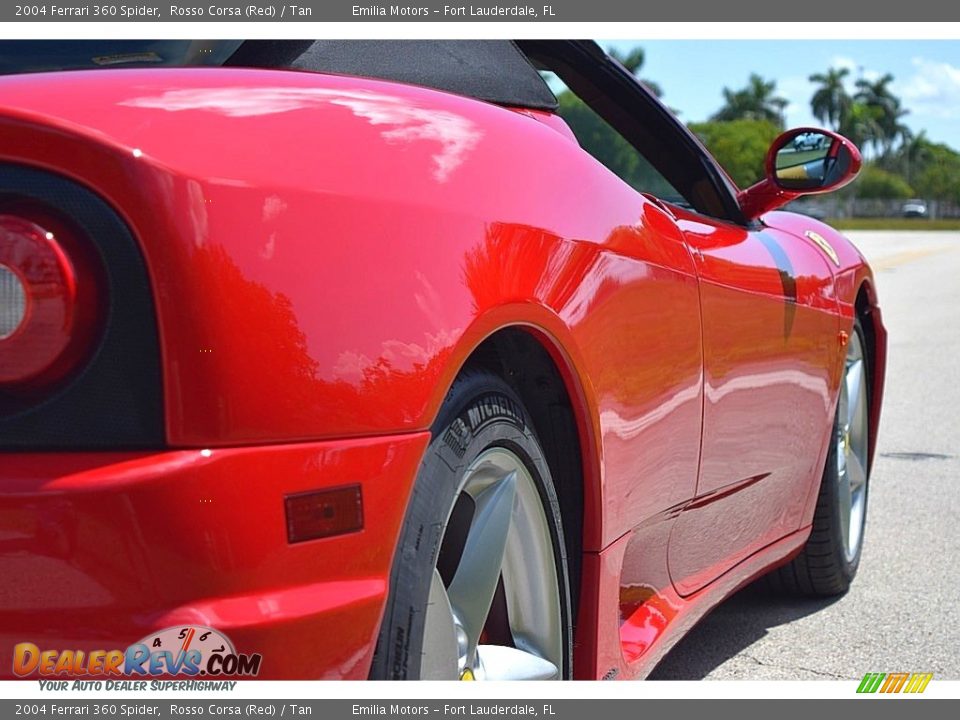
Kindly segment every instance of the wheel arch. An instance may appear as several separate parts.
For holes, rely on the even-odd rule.
[[[482,368],[499,376],[517,393],[531,417],[535,433],[540,441],[558,494],[570,575],[574,626],[580,625],[580,599],[583,594],[581,564],[582,553],[599,542],[602,532],[599,459],[596,440],[596,413],[591,410],[592,402],[577,370],[577,362],[555,335],[539,325],[515,323],[501,325],[485,335],[471,347],[443,389],[445,396],[457,375],[469,368]]]
[[[854,310],[864,332],[867,348],[869,376],[871,380],[868,397],[870,422],[868,465],[868,472],[872,470],[882,402],[886,362],[886,331],[882,321],[876,295],[876,291],[871,277],[864,277],[859,285],[854,305]]]

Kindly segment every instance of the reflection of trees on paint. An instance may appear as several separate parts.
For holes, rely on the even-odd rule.
[[[242,392],[250,382],[271,387],[271,392],[252,393],[243,400],[248,403],[259,397],[264,405],[257,410],[262,418],[284,417],[284,424],[295,418],[306,420],[310,413],[309,403],[305,401],[319,390],[318,363],[309,354],[306,337],[300,328],[290,300],[284,293],[270,291],[264,284],[248,280],[221,245],[205,245],[194,252],[192,259],[198,277],[207,278],[221,289],[216,307],[196,309],[216,318],[213,327],[231,328],[232,332],[214,346],[212,359],[217,363],[217,380],[220,393],[221,424],[231,425],[229,395]],[[243,345],[225,348],[222,343],[235,338]],[[227,360],[217,362],[223,353],[230,353]],[[201,346],[211,344],[201,341]]]
[[[422,409],[425,388],[433,388],[453,347],[441,337],[420,346],[395,340],[384,340],[379,357],[369,358],[346,348],[344,354],[353,356],[355,372],[347,378],[337,377],[329,368],[322,368],[309,351],[307,338],[300,326],[291,300],[283,292],[274,292],[261,283],[247,279],[222,246],[202,246],[193,253],[192,263],[198,277],[217,284],[221,301],[214,307],[201,310],[210,317],[210,327],[231,329],[217,339],[198,339],[198,347],[213,346],[215,352],[209,356],[214,362],[221,353],[229,353],[229,362],[218,362],[214,376],[221,426],[243,434],[276,433],[278,428],[292,428],[309,437],[315,427],[363,428],[386,424],[397,425],[415,418]],[[257,428],[236,428],[233,406],[242,405],[245,418],[256,418]],[[398,349],[414,347],[421,359],[408,362],[397,368]],[[252,381],[262,388],[253,394],[244,391]],[[335,344],[339,340],[332,336],[328,341]]]
[[[552,309],[573,330],[596,386],[608,388],[623,404],[633,404],[673,386],[680,377],[692,381],[699,377],[699,316],[695,286],[676,281],[670,270],[655,269],[641,260],[648,237],[639,227],[623,226],[615,228],[608,237],[593,242],[561,240],[548,232],[524,225],[496,224],[489,227],[483,242],[466,255],[463,278],[474,300],[474,313],[481,313],[506,301],[523,302],[535,301]],[[669,365],[662,362],[663,348],[670,348],[678,362]],[[677,311],[685,314],[678,322]],[[652,275],[662,275],[662,281]]]
[[[574,296],[581,288],[582,283],[592,275],[591,270],[599,262],[600,248],[594,244],[563,241],[546,231],[526,225],[495,223],[488,227],[482,243],[467,253],[463,269],[464,282],[471,293],[474,315],[479,314],[507,301],[525,302],[534,299],[564,316]]]
[[[583,149],[636,190],[650,193],[663,198],[676,198],[680,195],[645,158],[604,120],[569,90],[558,93],[559,113],[570,127]]]

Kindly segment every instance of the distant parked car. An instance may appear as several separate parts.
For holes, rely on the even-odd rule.
[[[909,199],[902,205],[901,210],[902,216],[906,218],[925,218],[928,214],[927,206],[924,200],[918,199]]]

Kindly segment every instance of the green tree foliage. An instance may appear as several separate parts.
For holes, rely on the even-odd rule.
[[[862,149],[871,148],[875,162],[868,164],[849,192],[863,198],[903,198],[916,195],[932,199],[960,202],[960,155],[946,145],[931,143],[923,130],[915,135],[901,122],[908,112],[890,88],[895,78],[889,73],[872,80],[861,78],[855,82],[856,93],[851,97],[843,86],[849,70],[832,68],[825,73],[810,75],[810,80],[819,85],[811,100],[811,109],[817,118],[837,129]]]
[[[767,121],[782,129],[784,125],[783,113],[788,103],[786,99],[776,96],[776,81],[767,81],[757,74],[751,74],[747,87],[736,91],[724,87],[723,93],[725,105],[710,118],[715,122],[744,120]]]
[[[913,135],[902,121],[908,112],[891,89],[894,79],[889,73],[875,79],[860,78],[851,84],[849,68],[829,68],[826,72],[811,74],[808,79],[816,85],[811,101],[812,112],[820,122],[848,137],[858,146],[871,152],[858,181],[840,192],[861,198],[900,199],[917,196],[960,203],[960,154],[945,145],[930,142],[923,131]],[[740,187],[747,187],[762,178],[764,157],[777,134],[783,129],[783,114],[788,101],[776,94],[776,83],[752,73],[746,86],[738,90],[723,89],[724,104],[708,121],[689,125]],[[567,120],[584,148],[632,186],[667,198],[677,194],[637,151],[571,92],[559,92],[560,114]],[[637,47],[626,53],[610,53],[634,75],[640,75],[645,59],[644,49]],[[662,89],[649,79],[642,80],[658,97]]]
[[[839,132],[857,145],[862,151],[866,149],[868,145],[879,143],[882,136],[880,112],[878,108],[869,106],[855,101],[850,107],[847,113],[841,118]]]
[[[864,166],[854,186],[856,196],[861,198],[876,199],[904,199],[912,197],[915,193],[912,187],[899,175],[885,170],[872,163]]]
[[[921,131],[915,135],[909,132],[905,137],[896,152],[885,155],[881,160],[884,168],[903,176],[907,182],[911,183],[914,176],[932,159],[931,152],[932,144],[927,137],[925,131]]]
[[[775,123],[767,119],[738,119],[730,121],[714,121],[690,124],[690,128],[700,139],[731,177],[741,188],[745,188],[761,179],[764,175],[764,160],[769,147],[780,132],[780,127]]]
[[[889,73],[875,80],[860,78],[855,83],[856,91],[853,97],[848,93],[844,83],[849,74],[849,68],[830,68],[827,72],[810,75],[809,80],[818,85],[811,99],[811,110],[819,121],[845,135],[862,149],[870,146],[877,158],[889,158],[897,144],[909,140],[909,129],[900,121],[908,112],[889,88],[895,78]]]
[[[910,131],[899,121],[909,112],[902,108],[900,99],[891,93],[889,86],[895,78],[888,73],[873,82],[861,78],[856,82],[857,92],[854,97],[854,101],[867,108],[873,121],[871,143],[872,141],[878,154],[889,154],[896,142],[905,138]]]
[[[567,89],[558,94],[559,113],[571,128],[583,148],[619,177],[636,189],[666,198],[676,197],[677,193],[643,157],[639,152],[582,101]]]
[[[628,142],[615,132],[595,113],[570,91],[562,91],[557,97],[559,104],[559,113],[573,130],[581,146],[608,168],[622,178],[631,177],[636,171],[638,162],[637,153]]]
[[[919,196],[941,200],[946,200],[960,203],[960,154],[944,144],[926,143],[925,152],[925,160],[914,174],[913,186]]]

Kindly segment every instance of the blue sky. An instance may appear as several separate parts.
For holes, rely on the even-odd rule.
[[[786,114],[787,126],[818,124],[810,113],[809,101],[814,89],[807,76],[834,67],[850,67],[850,92],[858,76],[874,79],[888,72],[896,77],[892,87],[910,113],[903,120],[915,133],[924,128],[932,141],[947,143],[960,151],[960,40],[849,41],[806,41],[680,40],[648,41],[610,41],[601,44],[626,50],[638,44],[646,50],[646,60],[640,75],[658,83],[664,92],[663,101],[678,112],[685,122],[705,120],[721,106],[723,88],[739,89],[745,86],[751,71],[776,81],[778,94],[790,101]]]

